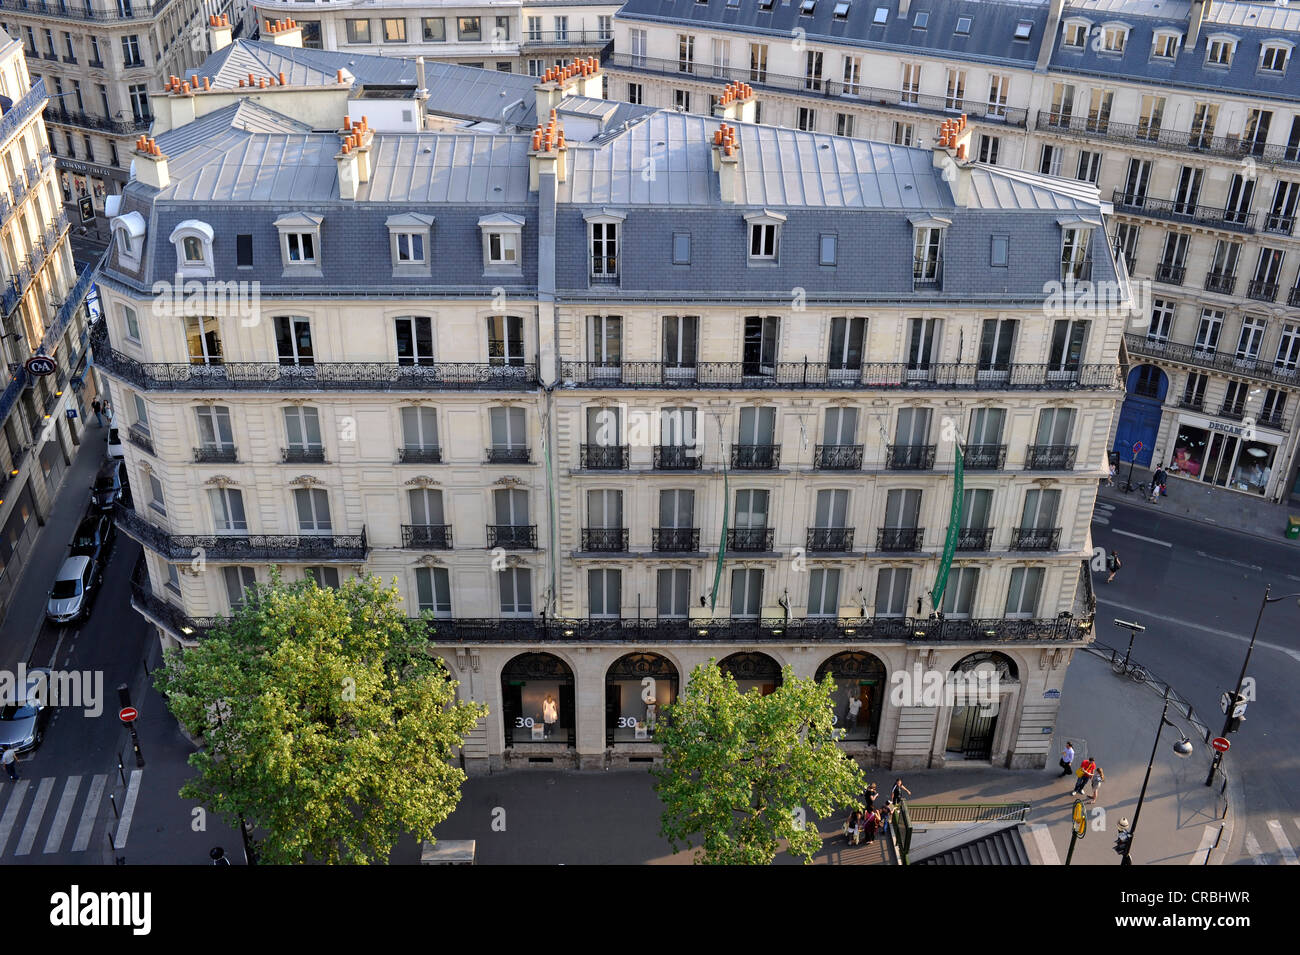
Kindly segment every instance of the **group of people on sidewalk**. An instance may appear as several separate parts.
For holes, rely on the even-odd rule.
[[[850,814],[843,830],[847,844],[856,846],[865,843],[873,843],[877,836],[885,837],[889,830],[890,822],[898,804],[904,795],[911,796],[910,791],[903,784],[902,778],[897,778],[889,798],[881,808],[877,809],[875,804],[879,794],[875,782],[869,785],[862,798],[863,805],[855,807]]]
[[[1077,776],[1071,794],[1083,796],[1085,788],[1092,787],[1087,801],[1095,802],[1097,798],[1101,784],[1105,781],[1104,773],[1096,761],[1089,757],[1084,759],[1078,770],[1074,770],[1073,763],[1075,756],[1075,750],[1071,742],[1067,741],[1066,747],[1063,751],[1060,761],[1062,768],[1061,776],[1068,776],[1072,772]]]

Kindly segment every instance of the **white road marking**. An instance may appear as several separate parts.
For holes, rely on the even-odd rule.
[[[12,793],[3,816],[0,820],[0,856],[3,854],[25,797],[25,793],[30,784],[28,780],[19,780],[12,786]]]
[[[58,851],[80,786],[81,776],[69,776],[62,794],[43,851],[46,855]]]
[[[15,857],[29,854],[34,844],[38,830],[55,783],[55,777],[44,777],[40,782],[18,844],[15,850]]]
[[[1211,851],[1223,825],[1209,824],[1204,827],[1202,839],[1198,848],[1189,861],[1189,865],[1206,865]]]
[[[134,769],[131,775],[121,812],[118,829],[115,839],[115,845],[119,851],[125,846],[133,815],[142,775],[142,769]]]
[[[1051,839],[1047,826],[1043,824],[1030,824],[1029,829],[1035,841],[1043,864],[1056,865],[1061,865],[1061,860]]]
[[[1197,556],[1225,563],[1242,568],[1258,572],[1262,571],[1262,568],[1256,565],[1248,564],[1243,562],[1221,557],[1204,552],[1196,551]]]
[[[1108,518],[1095,515],[1092,520],[1094,524],[1095,523],[1105,525],[1109,525],[1110,522]]]
[[[1141,540],[1161,546],[1172,548],[1173,545],[1171,543],[1147,537],[1137,534],[1121,530],[1115,530],[1114,533],[1125,536]]]
[[[1290,865],[1300,865],[1300,860],[1297,856],[1295,851],[1287,838],[1279,820],[1268,820],[1266,824],[1282,856],[1283,864]]]
[[[1248,642],[1248,638],[1241,634],[1206,626],[1195,622],[1164,616],[1161,622],[1181,627],[1199,630],[1214,635],[1224,637],[1242,642]],[[1256,641],[1256,646],[1283,653],[1300,663],[1300,650],[1290,648],[1262,641]],[[1140,608],[1099,597],[1096,602],[1137,614],[1146,614],[1150,612],[1149,608]]]
[[[1115,505],[1100,501],[1096,503],[1096,507],[1110,511],[1115,510]]]
[[[88,793],[87,798],[71,850],[75,852],[83,851],[88,847],[94,824],[96,820],[104,789],[108,778],[107,774],[100,774],[93,777]]]
[[[1264,854],[1260,845],[1254,834],[1248,831],[1245,840],[1245,847],[1247,851],[1251,856],[1255,865],[1268,865],[1268,859]]]
[[[53,650],[48,665],[50,668],[54,668],[56,663],[57,654],[68,632],[66,628],[61,628],[58,639]],[[75,642],[76,633],[74,633],[73,638]]]

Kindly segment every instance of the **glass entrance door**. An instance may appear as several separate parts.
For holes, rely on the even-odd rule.
[[[1214,434],[1211,438],[1209,450],[1206,459],[1202,480],[1221,487],[1227,484],[1236,455],[1237,437],[1221,434]]]

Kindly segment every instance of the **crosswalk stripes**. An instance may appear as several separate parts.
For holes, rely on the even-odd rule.
[[[121,812],[118,829],[115,840],[115,846],[119,850],[125,846],[132,821],[142,775],[142,769],[137,769],[132,771]]]
[[[81,781],[81,776],[70,776],[66,783],[58,805],[53,823],[49,831],[44,847],[43,852],[48,853],[57,852],[62,842],[63,837]]]
[[[1272,842],[1276,846],[1276,850],[1264,846],[1254,832],[1247,830],[1244,842],[1246,851],[1256,865],[1300,865],[1300,861],[1295,848],[1289,840],[1283,822],[1277,819],[1271,819],[1264,822]],[[1295,818],[1296,829],[1300,829],[1300,818]]]
[[[61,781],[60,777],[46,777],[36,780],[21,779],[13,784],[0,821],[0,857],[4,856],[21,818],[22,826],[12,852],[15,858],[34,855],[40,834],[48,819],[49,826],[40,850],[43,854],[54,854],[67,851],[82,852],[88,848],[101,810],[103,797],[109,778],[108,773],[90,777],[76,832],[70,850],[64,848],[65,837],[83,790],[83,775],[74,775],[62,779],[62,788],[53,812],[49,812],[55,791]],[[137,770],[133,777],[127,800],[133,813],[139,782]],[[119,835],[124,838],[130,819],[124,819],[125,826],[119,823]]]
[[[84,851],[88,847],[97,813],[108,778],[108,774],[100,774],[93,777],[82,817],[75,835],[71,851],[76,852]]]
[[[9,801],[3,815],[0,819],[0,857],[4,853],[30,783],[29,780],[20,780],[14,783]]]
[[[1253,862],[1258,865],[1267,865],[1268,861],[1257,839],[1254,834],[1248,831],[1245,840],[1245,846],[1248,853],[1252,858]]]
[[[15,857],[29,854],[32,848],[51,793],[53,789],[55,781],[54,777],[47,777],[40,780],[34,800],[18,844],[15,850]]]
[[[1291,844],[1287,839],[1280,820],[1268,820],[1266,824],[1274,841],[1278,847],[1283,863],[1287,865],[1300,865],[1300,860]]]

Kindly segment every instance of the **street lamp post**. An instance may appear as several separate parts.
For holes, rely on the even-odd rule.
[[[1268,604],[1295,598],[1300,603],[1300,593],[1270,598],[1271,583],[1266,588],[1245,658],[1233,696],[1229,701],[1225,715],[1225,723],[1221,736],[1226,738],[1229,733],[1234,731],[1235,710],[1241,697],[1247,670],[1262,618],[1263,611]],[[1221,764],[1223,753],[1216,750],[1205,785],[1209,786],[1213,784],[1214,777]]]
[[[1169,703],[1169,693],[1166,689],[1160,721],[1131,826],[1126,827],[1124,819],[1119,823],[1120,833],[1116,843],[1116,851],[1122,855],[1121,865],[1131,865],[1130,854],[1154,761],[1163,729],[1167,725],[1177,729],[1176,725],[1166,717]],[[1174,744],[1173,751],[1179,758],[1186,758],[1191,755],[1193,748],[1189,739],[1184,735]]]

